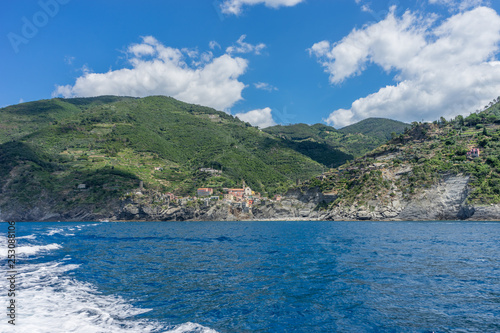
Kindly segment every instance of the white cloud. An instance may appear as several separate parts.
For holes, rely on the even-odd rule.
[[[429,3],[432,4],[442,5],[446,6],[450,8],[450,10],[455,10],[464,11],[470,9],[475,8],[482,5],[488,5],[490,1],[482,0],[429,0]]]
[[[262,82],[257,82],[259,83],[255,83],[254,85],[257,89],[264,90],[269,92],[276,91],[279,89],[273,86],[268,83]]]
[[[221,49],[221,48],[220,44],[215,41],[210,41],[209,44],[210,49],[214,50],[216,48]]]
[[[226,49],[226,53],[230,54],[237,53],[254,53],[258,55],[259,55],[261,50],[265,48],[266,46],[265,44],[261,43],[254,45],[244,42],[246,35],[242,35],[236,42],[236,45],[231,46]]]
[[[244,113],[239,113],[234,116],[238,117],[241,120],[249,123],[260,128],[264,128],[276,125],[276,123],[273,118],[271,112],[272,111],[269,107],[265,107],[267,108],[254,110]]]
[[[53,96],[73,97],[78,96],[82,97],[104,95],[116,95],[142,97],[152,95],[168,95],[185,102],[200,104],[222,110],[228,109],[238,101],[242,99],[241,93],[246,86],[237,79],[246,71],[248,64],[247,60],[227,54],[214,58],[210,51],[199,55],[196,50],[185,49],[181,50],[165,46],[151,36],[143,37],[142,43],[131,45],[127,50],[131,67],[108,71],[107,73],[94,73],[86,72],[76,80],[75,85],[56,86]],[[193,59],[191,66],[186,63],[186,56]]]
[[[361,8],[362,11],[365,12],[370,12],[372,11],[369,5],[367,4],[363,4]]]
[[[306,0],[225,0],[221,5],[221,9],[223,13],[227,14],[231,14],[238,15],[240,14],[244,5],[248,5],[248,6],[252,5],[263,4],[266,6],[271,8],[288,7],[294,6]]]
[[[324,41],[314,44],[309,50],[310,54],[315,55],[330,75],[330,83],[337,84],[350,77],[361,74],[369,63],[374,63],[388,72],[396,72],[395,85],[383,87],[379,91],[353,102],[350,109],[339,109],[330,114],[326,122],[337,127],[345,126],[368,117],[387,117],[404,121],[433,120],[442,115],[448,118],[461,114],[466,114],[484,105],[500,94],[500,62],[496,60],[495,56],[499,50],[500,34],[500,16],[493,10],[484,6],[453,16],[436,26],[433,18],[427,20],[408,11],[400,18],[395,17],[393,9],[384,20],[353,31],[339,42],[334,44]]]

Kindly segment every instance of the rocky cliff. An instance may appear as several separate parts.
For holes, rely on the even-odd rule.
[[[430,188],[423,190],[412,197],[410,200],[404,199],[400,192],[395,194],[387,204],[386,197],[369,201],[369,208],[365,205],[353,205],[349,207],[342,206],[338,206],[328,211],[326,215],[326,219],[331,220],[361,220],[416,221],[451,220],[500,220],[500,205],[487,205],[481,206],[468,204],[469,184],[470,177],[463,175],[446,175],[441,181]]]
[[[263,200],[253,206],[249,207],[240,203],[234,203],[218,201],[192,201],[185,204],[180,204],[161,197],[158,193],[151,191],[143,191],[128,195],[114,214],[110,216],[110,220],[143,220],[166,221],[215,221],[258,220],[309,219],[313,220],[324,219],[327,211],[317,209],[321,205],[328,204],[333,198],[324,194],[317,188],[312,188],[305,191],[295,189],[288,192],[281,201]]]
[[[218,201],[193,201],[181,204],[171,201],[160,193],[153,190],[136,191],[120,199],[107,203],[105,208],[94,205],[81,205],[67,211],[58,211],[56,200],[41,200],[34,208],[26,209],[21,205],[13,205],[10,211],[0,211],[0,220],[33,221],[96,221],[100,220],[121,221],[222,221],[255,220],[354,220],[400,221],[413,220],[425,221],[440,220],[500,220],[500,205],[468,205],[470,175],[446,175],[436,184],[426,189],[419,191],[408,200],[400,191],[393,191],[391,196],[376,196],[371,200],[363,204],[341,205],[331,205],[337,198],[336,194],[323,194],[318,187],[301,189],[297,188],[289,190],[281,201],[263,200],[259,203],[250,207],[241,204]]]

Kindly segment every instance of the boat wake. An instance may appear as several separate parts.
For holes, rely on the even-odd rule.
[[[137,316],[152,310],[135,307],[120,296],[103,294],[92,284],[78,280],[74,275],[81,265],[72,264],[69,255],[60,259],[40,263],[40,258],[62,249],[63,245],[55,243],[43,244],[37,239],[57,234],[71,236],[71,232],[80,229],[75,227],[70,230],[63,228],[55,228],[42,235],[35,234],[27,236],[19,237],[17,250],[18,256],[16,283],[16,323],[15,328],[5,320],[0,320],[0,332],[35,333],[67,333],[71,332],[82,333],[110,333],[131,332],[216,333],[216,331],[195,323],[184,323],[180,325],[169,325],[160,321],[136,318]],[[8,301],[6,293],[2,292],[0,298],[0,303],[6,305]],[[8,239],[4,236],[0,236],[0,246],[5,249]],[[1,253],[0,258],[5,259],[7,253]],[[4,266],[4,273],[8,268]]]

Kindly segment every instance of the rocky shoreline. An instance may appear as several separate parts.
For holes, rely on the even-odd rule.
[[[94,206],[79,207],[63,212],[53,211],[54,202],[43,202],[32,209],[24,210],[21,206],[9,212],[0,212],[0,220],[31,221],[284,221],[288,220],[317,221],[323,220],[336,221],[421,221],[454,220],[493,221],[500,220],[500,205],[478,206],[467,206],[469,176],[453,175],[442,178],[441,182],[412,197],[412,201],[404,200],[400,194],[392,197],[389,204],[383,204],[381,199],[371,201],[362,206],[353,205],[349,207],[336,206],[327,210],[328,205],[337,199],[335,194],[323,194],[317,187],[305,190],[295,189],[288,191],[280,202],[264,201],[260,204],[250,207],[219,201],[201,204],[181,205],[162,198],[157,192],[149,190],[134,194],[107,204],[106,210],[112,214],[94,213],[104,209]]]

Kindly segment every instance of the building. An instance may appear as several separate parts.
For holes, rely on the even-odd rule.
[[[245,187],[244,190],[244,195],[247,197],[252,195],[252,191],[250,187]]]
[[[197,196],[200,197],[212,196],[213,194],[213,189],[211,188],[198,188],[197,192]]]
[[[228,194],[233,196],[233,198],[238,199],[236,198],[241,199],[243,198],[245,194],[245,190],[243,189],[229,189],[228,192]]]
[[[474,158],[476,158],[480,156],[480,152],[479,148],[473,148],[468,152],[467,153],[467,157]]]

